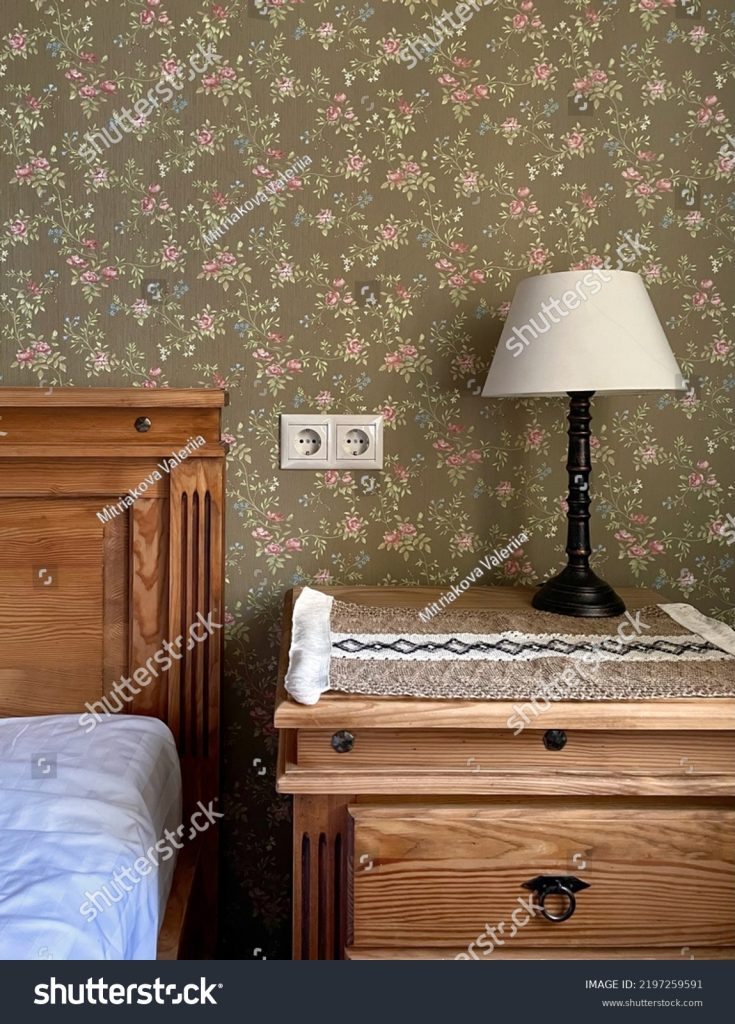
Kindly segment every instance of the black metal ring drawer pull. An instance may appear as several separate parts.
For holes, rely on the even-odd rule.
[[[585,889],[590,885],[572,876],[538,876],[521,886],[534,892],[537,897],[537,906],[542,916],[552,923],[558,923],[569,919],[574,913],[576,909],[576,902],[575,893]],[[545,908],[546,898],[553,895],[561,895],[567,899],[567,905],[561,914],[553,914]]]

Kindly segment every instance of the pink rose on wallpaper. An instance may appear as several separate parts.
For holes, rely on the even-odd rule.
[[[573,151],[578,151],[583,147],[584,143],[583,136],[578,132],[572,132],[567,135],[565,140],[568,148]]]
[[[525,205],[523,201],[517,199],[512,201],[509,205],[509,211],[512,216],[517,217],[521,215],[525,209]]]
[[[117,86],[114,82],[107,80],[100,83],[100,89],[104,92],[109,94],[113,93],[117,90]]]
[[[300,539],[294,538],[290,538],[286,540],[285,545],[286,550],[294,552],[302,550],[302,544]]]
[[[97,95],[97,89],[91,85],[83,85],[79,90],[80,95],[86,98],[90,98]]]
[[[665,549],[665,545],[661,542],[657,540],[653,540],[649,542],[648,546],[650,554],[657,555],[662,553]]]
[[[731,347],[730,341],[724,338],[716,338],[712,344],[712,350],[714,355],[719,359],[724,359],[730,351]]]
[[[530,253],[530,262],[535,266],[543,266],[548,258],[548,251],[543,247],[537,247]]]
[[[251,535],[256,539],[263,540],[269,540],[273,534],[266,530],[262,527],[258,527],[251,531]]]
[[[471,463],[474,463],[482,461],[482,454],[479,450],[471,449],[466,455],[466,460]]]
[[[268,554],[276,555],[281,554],[283,549],[281,545],[274,541],[266,545],[265,550]]]
[[[449,282],[452,286],[456,288],[460,288],[466,284],[465,278],[460,274],[454,274],[449,278]]]
[[[537,447],[543,443],[545,436],[545,432],[539,428],[532,428],[527,435],[527,441],[530,446]]]
[[[401,49],[401,45],[395,38],[390,38],[383,40],[382,45],[383,52],[387,55],[392,55],[397,53]]]
[[[91,270],[87,270],[80,275],[80,279],[86,283],[92,284],[98,282],[99,278],[97,274]]]
[[[10,223],[10,233],[17,237],[24,237],[27,233],[27,223],[20,219],[16,219]]]
[[[202,313],[196,320],[197,327],[203,331],[209,331],[214,325],[214,318],[210,315],[206,313]]]
[[[214,136],[212,132],[207,129],[200,129],[197,133],[196,138],[199,145],[204,146],[210,146],[214,139]]]
[[[118,276],[118,271],[116,267],[110,266],[106,266],[101,270],[102,277],[106,280],[115,280]]]
[[[267,366],[265,371],[267,375],[275,377],[282,376],[285,372],[284,368],[280,365],[276,363],[272,363]]]
[[[165,246],[163,250],[163,256],[166,261],[172,262],[176,262],[181,255],[181,252],[176,245],[171,244]]]
[[[535,66],[533,71],[534,77],[538,80],[543,81],[547,80],[550,76],[552,68],[548,63],[540,63]]]
[[[446,460],[447,464],[453,467],[458,467],[464,464],[464,457],[457,453],[453,453],[448,456]]]
[[[357,533],[362,529],[364,524],[360,516],[351,515],[346,518],[344,526],[346,532],[353,535]]]
[[[483,271],[478,269],[470,271],[469,277],[471,281],[475,284],[484,283],[485,279],[485,275]]]
[[[156,205],[156,201],[152,197],[148,196],[141,199],[140,204],[140,208],[143,213],[149,213],[153,211]]]
[[[696,473],[692,472],[688,477],[688,483],[691,488],[694,489],[701,487],[705,480],[704,476],[700,473]]]
[[[266,517],[269,521],[274,522],[281,522],[285,520],[285,514],[278,512],[266,512]]]
[[[287,360],[286,367],[289,371],[293,373],[297,373],[301,371],[303,367],[302,361],[296,359]]]
[[[11,49],[18,52],[25,49],[26,42],[26,38],[23,33],[16,31],[11,34],[8,40],[8,43]]]

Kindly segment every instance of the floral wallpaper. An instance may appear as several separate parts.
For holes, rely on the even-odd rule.
[[[452,584],[492,549],[525,528],[530,540],[494,574],[493,582],[529,584],[562,567],[565,538],[565,404],[560,401],[491,402],[478,395],[516,282],[530,274],[623,262],[643,276],[688,382],[684,395],[594,401],[593,538],[596,568],[615,585],[645,585],[733,621],[733,393],[735,378],[731,325],[734,129],[723,101],[732,76],[733,16],[724,0],[549,0],[463,4],[412,0],[3,0],[0,48],[2,192],[0,385],[207,386],[229,389],[228,657],[224,712],[225,796],[222,959],[290,957],[290,801],[274,796],[275,735],[271,723],[282,596],[293,584]],[[282,472],[277,468],[279,412],[383,412],[386,460],[383,472]]]

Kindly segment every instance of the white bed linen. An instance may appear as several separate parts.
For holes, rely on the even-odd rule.
[[[90,732],[85,732],[76,715],[0,719],[0,959],[111,960],[155,960],[157,936],[172,879],[175,855],[164,861],[161,852],[147,855],[168,829],[174,833],[181,824],[181,773],[174,740],[169,728],[157,719],[140,716],[104,716]],[[150,873],[119,874],[144,855],[153,866]],[[85,893],[102,892],[103,885],[112,899],[97,897],[98,913],[88,901],[84,914]],[[115,871],[123,884],[112,882]]]

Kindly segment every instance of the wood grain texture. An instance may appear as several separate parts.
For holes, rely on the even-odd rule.
[[[543,744],[544,730],[526,730],[517,737],[509,730],[391,730],[369,729],[356,730],[353,750],[340,754],[331,747],[331,730],[283,730],[283,734],[297,737],[297,755],[279,765],[277,784],[280,792],[303,793],[417,793],[441,795],[464,794],[622,795],[721,796],[735,793],[735,734],[726,732],[567,731],[567,746],[561,751],[548,751]]]
[[[0,563],[0,715],[67,713],[81,710],[85,701],[99,699],[103,693],[104,608],[103,595],[103,528],[95,514],[99,504],[94,500],[76,499],[60,502],[50,498],[0,498],[0,536],[3,548]]]
[[[126,457],[140,457],[146,447],[155,447],[170,455],[171,450],[181,451],[190,438],[203,437],[205,441],[215,445],[219,443],[219,410],[215,408],[154,408],[84,407],[75,409],[72,423],[67,408],[47,407],[13,407],[3,412],[3,435],[0,439],[0,455],[6,456],[7,450],[16,445],[35,447],[37,455],[40,447],[50,450],[57,446],[64,448],[85,448],[91,444],[95,446],[118,446],[124,449]],[[148,432],[139,432],[135,427],[136,420],[145,415],[150,421]]]
[[[130,643],[129,657],[130,673],[145,670],[146,676],[141,675],[141,688],[133,703],[134,713],[153,715],[167,721],[168,695],[168,676],[153,659],[163,640],[168,638],[168,535],[169,501],[152,498],[139,498],[128,514],[131,523],[130,538],[130,579],[131,602],[129,621]]]
[[[106,504],[119,502],[121,496],[153,475],[159,463],[153,458],[132,458],[123,460],[90,458],[81,462],[78,457],[73,463],[61,458],[1,458],[4,449],[0,448],[0,494],[5,497],[41,497],[50,493],[57,497],[98,497],[100,512]],[[146,489],[146,498],[168,496],[168,478],[158,481],[154,480]]]
[[[562,750],[548,750],[543,743],[545,730],[536,728],[515,735],[511,730],[468,730],[445,729],[403,731],[388,729],[365,729],[355,733],[354,747],[350,752],[341,754],[333,749],[331,730],[301,730],[298,734],[297,767],[338,771],[430,772],[438,770],[475,774],[512,769],[516,773],[542,773],[551,776],[563,773],[606,773],[639,776],[695,773],[731,775],[735,769],[735,735],[725,732],[683,731],[679,732],[570,730],[566,732],[567,742]]]
[[[390,807],[353,805],[355,861],[366,854],[372,868],[354,873],[354,947],[465,947],[490,925],[502,923],[514,946],[588,947],[735,946],[735,812],[722,805],[705,807],[683,804],[660,809],[614,806],[605,811],[574,804],[560,814],[557,808],[469,806]],[[555,925],[536,915],[512,936],[511,914],[519,907],[518,898],[528,894],[520,884],[540,874],[578,875],[591,886],[577,896],[577,912],[567,921]]]
[[[480,949],[477,959],[482,962],[493,962],[499,960],[618,960],[668,960],[682,962],[709,960],[735,960],[735,947],[657,948],[630,947],[621,949],[599,948],[572,949],[556,948],[537,949],[529,948],[511,950],[499,947],[486,957]],[[466,953],[466,949],[451,950],[438,948],[396,949],[387,948],[369,949],[348,948],[345,952],[345,960],[451,960],[461,953]],[[693,974],[696,969],[692,964]]]

